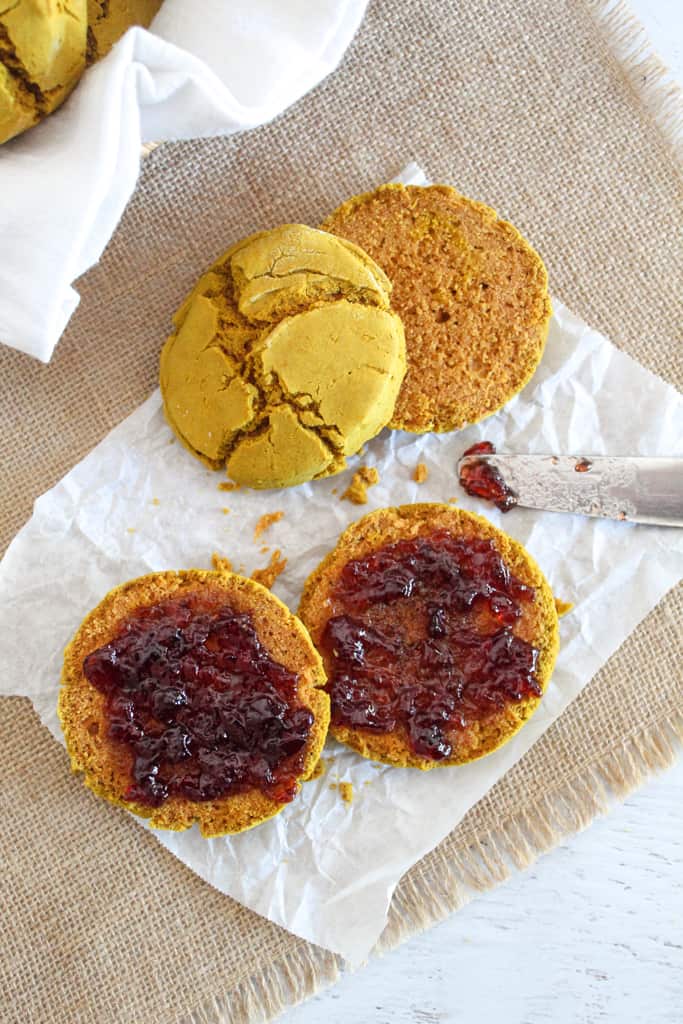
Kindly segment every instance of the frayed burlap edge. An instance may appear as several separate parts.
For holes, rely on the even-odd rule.
[[[667,146],[673,158],[679,165],[683,164],[683,89],[673,78],[670,71],[653,48],[646,30],[624,0],[588,0],[584,0],[585,6],[597,24],[608,50],[638,101],[647,113]]]
[[[263,1024],[335,982],[339,976],[342,963],[341,959],[319,948],[302,942],[294,953],[287,956],[286,960],[274,961],[243,981],[224,997],[212,997],[198,1005],[191,1013],[178,1019],[178,1024]]]
[[[508,879],[514,870],[524,870],[566,838],[588,827],[594,818],[609,811],[611,799],[623,800],[653,773],[672,766],[680,753],[683,740],[683,713],[677,713],[674,717],[638,732],[626,740],[619,750],[611,751],[521,812],[512,816],[497,829],[449,857],[448,863],[439,858],[437,880],[429,872],[404,878],[392,905],[391,917],[375,952],[382,953],[391,950],[408,938],[432,926],[466,904],[478,893],[491,889]]]
[[[673,765],[683,744],[683,712],[625,739],[621,749],[609,753],[518,814],[510,818],[497,829],[446,859],[439,859],[437,871],[405,876],[395,896],[388,925],[373,953],[382,955],[463,907],[479,893],[489,890],[507,880],[515,870],[524,870],[567,837],[588,827],[596,815],[608,813],[611,799],[623,800],[650,775]],[[342,967],[342,960],[314,946],[302,944],[286,961],[276,961],[244,981],[223,998],[210,998],[181,1019],[178,1024],[263,1024],[337,981]]]

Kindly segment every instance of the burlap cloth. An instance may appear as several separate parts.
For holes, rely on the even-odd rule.
[[[155,385],[158,352],[172,313],[199,272],[237,236],[287,220],[317,223],[342,198],[385,180],[415,157],[430,175],[490,203],[522,229],[546,258],[554,294],[647,366],[674,383],[681,383],[682,193],[673,146],[676,97],[668,94],[655,58],[632,52],[639,35],[622,10],[606,15],[601,4],[562,0],[502,0],[487,4],[375,0],[340,70],[273,124],[240,137],[164,145],[145,161],[138,190],[100,264],[80,282],[81,306],[47,368],[5,347],[0,352],[2,458],[1,530],[4,545],[30,513],[31,503],[145,398]],[[0,976],[0,1018],[4,1021],[74,1024],[254,1021],[267,1018],[336,977],[337,958],[288,934],[211,889],[157,844],[130,816],[100,803],[67,771],[67,759],[24,700],[11,699],[0,705],[2,945]],[[623,795],[652,769],[670,763],[683,728],[679,635],[683,605],[680,589],[653,611],[561,719],[437,849],[413,869],[398,888],[383,942],[385,948],[459,907],[474,889],[491,886],[591,819],[604,805],[607,787]]]

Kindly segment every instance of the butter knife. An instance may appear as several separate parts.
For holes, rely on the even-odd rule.
[[[571,513],[637,523],[683,527],[683,457],[574,456],[499,454],[486,441],[464,453],[458,464],[459,481],[468,493],[493,501],[504,512],[517,505],[547,511]]]

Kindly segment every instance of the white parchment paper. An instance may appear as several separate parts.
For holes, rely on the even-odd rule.
[[[575,603],[575,610],[561,621],[562,646],[554,676],[538,711],[521,733],[495,754],[465,767],[422,772],[374,765],[330,741],[324,755],[331,760],[324,776],[305,785],[300,796],[276,818],[245,834],[206,841],[196,832],[155,834],[159,841],[210,884],[291,931],[357,963],[367,955],[383,929],[392,892],[401,876],[455,827],[467,810],[527,751],[683,573],[683,532],[516,509],[505,515],[463,494],[456,482],[455,463],[465,448],[485,437],[503,451],[591,454],[683,455],[683,401],[673,388],[629,358],[557,302],[544,358],[532,381],[503,411],[479,425],[454,434],[419,436],[384,430],[342,475],[282,492],[218,491],[220,476],[205,469],[172,439],[156,392],[36,504],[32,518],[13,541],[0,567],[0,633],[1,693],[29,695],[45,725],[61,740],[56,707],[63,648],[86,613],[115,585],[148,571],[209,566],[212,551],[223,553],[249,573],[269,560],[260,550],[264,543],[280,548],[289,561],[273,590],[296,611],[303,582],[348,524],[372,508],[418,501],[445,501],[455,495],[460,505],[483,513],[528,547],[560,598]],[[361,463],[378,467],[381,476],[364,510],[339,499],[354,469]],[[281,509],[285,516],[255,543],[252,532],[260,515]],[[352,782],[355,800],[346,805],[330,783]],[[428,481],[418,486],[411,477],[419,460],[429,467]],[[424,181],[414,167],[407,180]]]

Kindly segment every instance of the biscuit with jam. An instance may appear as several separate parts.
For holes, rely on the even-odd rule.
[[[500,409],[529,381],[542,357],[551,313],[546,270],[540,257],[512,225],[500,219],[492,209],[461,195],[446,185],[408,186],[386,185],[347,201],[327,218],[322,228],[360,245],[378,262],[393,283],[392,304],[405,326],[408,368],[389,427],[415,432],[450,431],[483,419]]]
[[[559,647],[558,617],[552,592],[540,569],[521,545],[477,515],[440,504],[417,504],[374,511],[350,526],[306,582],[299,613],[323,659],[331,701],[331,735],[365,757],[392,765],[424,769],[468,763],[496,750],[520,729],[538,707],[551,675]]]
[[[276,815],[291,801],[317,764],[329,724],[329,703],[321,661],[303,625],[278,599],[258,583],[230,573],[193,570],[149,574],[114,588],[84,620],[65,652],[58,709],[72,766],[95,793],[146,818],[153,827],[181,831],[197,822],[204,837],[244,831]]]

